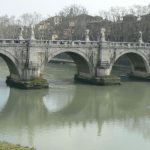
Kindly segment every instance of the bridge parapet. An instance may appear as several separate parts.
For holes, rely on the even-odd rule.
[[[143,49],[147,48],[145,49],[150,48],[150,43],[146,43],[132,42],[104,42],[100,44],[102,44],[102,47],[115,48],[122,48],[126,49],[135,48],[133,49],[137,48],[141,48]]]
[[[96,41],[67,41],[62,40],[58,41],[48,41],[49,45],[51,45],[53,47],[97,47],[98,46],[98,42]]]
[[[0,39],[0,43],[2,46],[2,44],[6,45],[11,44],[22,44],[26,42],[28,40],[24,40],[12,39]]]
[[[66,45],[71,47],[76,46],[81,46],[79,47],[86,46],[97,46],[99,42],[97,41],[82,41],[78,40],[74,41],[68,40],[52,40],[54,41],[50,40],[27,40],[11,39],[0,39],[0,44],[20,44],[24,43],[29,42],[34,45],[38,44],[38,45],[42,44],[46,44],[54,46],[61,46]]]
[[[98,41],[82,41],[78,40],[74,41],[68,40],[41,40],[43,41],[39,40],[36,40],[36,43],[39,43],[37,42],[42,43],[47,43],[53,45],[97,45],[98,43]]]

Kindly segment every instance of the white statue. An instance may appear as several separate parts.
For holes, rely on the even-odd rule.
[[[31,25],[31,35],[30,39],[32,40],[36,40],[35,39],[34,27],[35,26]]]
[[[144,43],[143,40],[143,35],[142,31],[139,31],[139,43]]]
[[[90,33],[89,29],[86,29],[85,32],[85,41],[88,41],[86,42],[90,41],[89,36],[89,31]]]
[[[23,27],[20,27],[19,40],[24,40],[23,35]]]
[[[106,29],[105,28],[101,28],[101,42],[105,42],[106,41],[105,37],[105,33]]]

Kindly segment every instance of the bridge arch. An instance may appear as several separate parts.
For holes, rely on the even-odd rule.
[[[123,52],[117,55],[116,56],[115,60],[112,65],[111,68],[112,71],[112,68],[114,65],[121,57],[126,56],[128,57],[126,58],[128,58],[131,65],[131,70],[133,74],[135,72],[142,73],[143,76],[145,76],[149,75],[150,71],[149,73],[149,63],[145,55],[141,53],[136,51],[137,52],[133,51],[129,51],[127,52]]]
[[[18,64],[17,66],[18,62],[17,64],[17,59],[15,59],[15,57],[7,51],[2,49],[0,49],[0,56],[6,63],[8,67],[10,74],[11,77],[15,79],[16,77],[16,79],[20,78],[20,72],[18,68]]]
[[[60,54],[65,53],[70,56],[76,65],[78,73],[80,73],[91,74],[92,72],[91,65],[89,60],[87,56],[85,55],[87,54],[82,54],[84,53],[78,50],[60,50],[55,52],[54,52],[50,54],[48,58],[48,62],[50,62],[52,59],[53,58]]]

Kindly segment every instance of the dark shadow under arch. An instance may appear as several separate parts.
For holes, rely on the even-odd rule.
[[[64,52],[60,53],[56,54],[58,55],[54,55],[53,59],[55,57],[57,57],[61,54],[67,54],[73,61],[76,65],[77,71],[78,74],[82,73],[89,74],[91,73],[90,66],[90,65],[86,59],[81,55],[77,53],[73,52]],[[50,62],[52,58],[48,61]]]
[[[122,61],[122,65],[127,65],[126,64],[127,60],[129,63],[130,61],[131,71],[134,71],[146,73],[149,71],[147,69],[148,65],[144,57],[143,58],[140,54],[132,52],[130,52],[128,53],[122,54],[122,55],[118,57],[113,65],[114,65],[120,61],[118,60],[122,60],[120,59],[124,58],[124,64],[123,63]]]
[[[88,62],[87,63],[86,59],[84,59],[81,55],[71,52],[66,52],[66,54],[70,56],[75,63],[77,67],[78,72],[89,73],[90,73],[90,68]]]
[[[20,76],[19,71],[17,67],[13,61],[14,60],[12,60],[7,56],[1,53],[0,52],[0,56],[5,62],[6,63],[10,73],[11,74],[9,75],[14,77],[15,75],[16,78],[20,78]]]

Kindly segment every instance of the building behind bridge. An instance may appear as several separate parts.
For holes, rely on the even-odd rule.
[[[90,39],[93,40],[98,40],[99,32],[100,32],[100,28],[105,27],[107,32],[106,33],[106,40],[114,41],[131,42],[136,42],[138,38],[138,33],[139,31],[143,31],[143,38],[145,42],[149,43],[150,41],[150,14],[144,15],[140,17],[135,16],[131,14],[127,15],[122,18],[122,20],[113,21],[105,19],[99,16],[93,16],[85,14],[83,14],[73,17],[65,17],[61,18],[61,16],[57,16],[51,17],[39,23],[37,26],[38,32],[39,30],[38,38],[45,39],[52,39],[52,36],[55,35],[56,39],[73,40],[82,40],[84,39],[85,29],[90,29]]]

